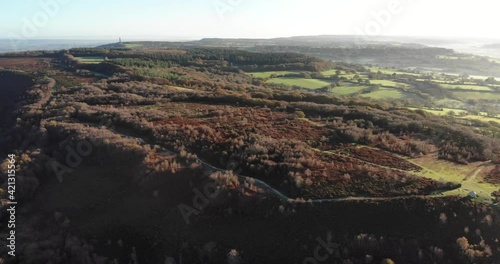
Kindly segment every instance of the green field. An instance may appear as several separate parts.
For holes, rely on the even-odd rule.
[[[338,70],[333,69],[331,70],[327,70],[320,73],[324,75],[327,76],[336,75],[336,71]],[[343,74],[347,74],[346,73],[345,71],[341,71],[341,75]]]
[[[478,120],[487,123],[491,122],[495,122],[500,124],[500,118],[490,117],[485,116],[471,115],[467,115],[460,118],[471,120]]]
[[[86,64],[98,64],[103,62],[104,61],[104,57],[89,56],[87,57],[75,57],[75,58],[79,63]]]
[[[472,92],[460,91],[456,91],[458,92],[453,92],[453,95],[462,100],[475,99],[495,100],[500,100],[500,93],[496,93],[478,92]]]
[[[281,84],[291,86],[297,86],[310,89],[317,89],[322,88],[329,85],[330,83],[323,81],[315,79],[296,78],[286,77],[282,77],[278,78],[274,78],[269,80],[268,82],[270,83],[277,84]]]
[[[268,78],[272,75],[281,76],[288,74],[297,74],[300,72],[288,71],[269,71],[265,72],[251,72],[247,74],[249,74],[256,78]]]
[[[334,94],[340,95],[349,96],[353,95],[361,91],[366,88],[370,88],[367,86],[356,86],[352,85],[354,86],[345,86],[337,87],[330,89],[330,92]]]
[[[343,77],[348,79],[352,79],[356,74],[350,73],[344,72],[346,71],[341,71],[340,75],[338,76]],[[320,73],[326,76],[331,76],[336,75],[336,71],[338,70],[332,69],[334,70],[328,70]],[[360,77],[364,77],[362,75],[358,74]]]
[[[443,84],[447,84],[451,82],[449,80],[433,79],[424,79],[420,78],[415,80],[422,82],[426,82],[429,81],[433,83]]]
[[[472,85],[465,85],[447,84],[441,83],[440,86],[446,89],[463,89],[467,90],[486,91],[492,91],[492,89],[486,86]]]
[[[143,46],[142,44],[126,43],[123,45],[127,48],[135,48]]]
[[[469,114],[469,112],[461,109],[445,108],[444,107],[442,111],[438,110],[434,110],[422,108],[413,108],[411,107],[407,109],[414,110],[422,110],[426,112],[431,113],[435,115],[443,116],[448,115],[451,111],[454,112],[457,118],[467,120],[476,120],[481,121],[486,123],[493,122],[500,123],[500,117],[494,118],[496,117],[488,117],[485,113],[481,113],[481,115],[475,115]]]
[[[420,74],[407,72],[395,70],[385,68],[377,67],[367,67],[367,69],[373,72],[377,72],[379,71],[385,74],[389,74],[391,75],[395,73],[396,73],[396,75],[402,74],[416,76],[420,76]]]
[[[446,115],[450,112],[452,111],[453,112],[457,115],[461,114],[462,113],[468,113],[467,111],[459,109],[445,108],[441,108],[443,109],[442,111],[438,110],[434,110],[423,108],[409,108],[407,109],[416,110],[422,110],[426,112],[431,113],[435,115],[439,115],[442,116]]]
[[[396,89],[384,88],[380,88],[379,90],[371,93],[365,94],[361,94],[362,97],[366,97],[374,99],[400,99],[405,97],[405,95],[400,91]]]
[[[409,85],[408,84],[400,83],[388,80],[370,80],[370,84],[379,85],[386,87],[393,87],[395,88],[400,86],[405,87],[409,87]]]
[[[436,157],[427,155],[419,158],[409,159],[409,161],[422,167],[424,169],[420,172],[417,172],[418,175],[436,180],[445,181],[449,181],[459,183],[462,185],[459,189],[450,191],[443,193],[446,195],[458,195],[464,197],[471,191],[477,192],[479,200],[486,202],[491,202],[491,193],[497,190],[500,186],[481,182],[479,178],[480,172],[485,169],[480,162],[472,163],[468,165],[460,165],[447,161],[441,160]]]
[[[489,77],[491,76],[479,75],[469,75],[469,78],[475,79],[479,79],[484,80],[488,78]],[[444,72],[443,74],[450,76],[456,77],[460,76],[460,75],[456,73]],[[498,76],[493,76],[496,80],[500,79],[500,77]]]

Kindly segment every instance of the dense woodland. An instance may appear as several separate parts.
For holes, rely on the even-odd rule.
[[[256,53],[231,49],[211,48],[199,48],[186,51],[172,50],[164,50],[144,52],[143,51],[95,49],[85,48],[83,49],[74,49],[70,50],[71,54],[75,56],[105,56],[110,59],[118,58],[145,59],[154,63],[159,61],[171,63],[176,63],[183,66],[193,66],[201,63],[206,66],[206,63],[222,63],[227,67],[236,67],[239,69],[251,71],[268,70],[301,70],[316,71],[331,68],[333,64],[316,58],[295,53]],[[128,63],[122,60],[122,62]]]
[[[320,36],[312,37],[303,37],[282,38],[274,39],[203,39],[198,41],[184,42],[135,42],[142,51],[164,49],[191,49],[213,47],[235,47],[242,50],[264,53],[298,53],[329,60],[366,64],[374,63],[388,67],[434,69],[441,69],[446,72],[452,72],[491,76],[495,76],[500,69],[500,64],[483,56],[473,56],[445,48],[431,47],[419,44],[409,43],[407,39],[387,41],[373,37],[368,40],[358,36]],[[118,43],[102,46],[106,48],[128,49],[126,45]]]

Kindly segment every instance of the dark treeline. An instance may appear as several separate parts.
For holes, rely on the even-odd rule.
[[[308,56],[296,53],[257,53],[231,49],[213,48],[203,48],[187,50],[186,52],[172,52],[171,50],[155,51],[148,51],[122,50],[95,48],[80,48],[68,50],[73,56],[104,56],[110,59],[126,58],[147,59],[154,61],[167,61],[171,63],[176,63],[181,65],[188,66],[199,63],[199,61],[223,61],[246,70],[252,70],[256,71],[263,70],[306,70],[315,71],[324,70],[332,67],[332,63]]]
[[[61,52],[59,51],[54,51],[41,50],[37,51],[26,51],[16,52],[0,53],[0,58],[17,58],[36,57],[55,57],[59,56]]]

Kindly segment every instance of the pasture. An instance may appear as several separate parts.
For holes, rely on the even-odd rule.
[[[331,88],[329,91],[332,93],[337,95],[350,96],[354,95],[360,92],[364,89],[369,88],[368,86],[359,86],[353,85],[351,86],[343,86]]]
[[[465,110],[449,108],[442,108],[442,110],[438,110],[422,108],[413,108],[411,107],[407,109],[414,110],[422,110],[426,112],[431,113],[435,115],[441,116],[448,115],[449,112],[453,112],[458,115],[462,114],[463,113],[469,113]]]
[[[471,120],[478,120],[487,123],[491,122],[495,122],[500,124],[500,117],[490,117],[479,115],[467,115],[460,118]]]
[[[126,43],[123,45],[127,48],[136,48],[144,46],[142,44],[134,43]]]
[[[441,83],[440,86],[446,89],[460,89],[465,90],[484,91],[492,91],[492,89],[490,87],[477,85],[467,85],[451,84]]]
[[[384,87],[392,87],[396,88],[403,87],[409,87],[409,85],[404,83],[401,83],[389,80],[370,80],[370,84],[379,85],[383,86]]]
[[[379,90],[366,94],[362,94],[359,96],[375,99],[401,99],[405,97],[405,95],[400,91],[396,89],[384,88],[380,88]]]
[[[339,76],[347,79],[351,79],[357,74],[353,73],[348,73],[344,71],[340,71],[340,72]],[[329,70],[321,72],[324,76],[333,76],[337,74],[337,70],[333,69],[331,70]],[[360,77],[364,77],[362,75],[358,74]]]
[[[468,91],[457,91],[452,93],[454,96],[461,100],[475,99],[494,100],[500,100],[500,93],[477,92]]]
[[[467,165],[461,165],[447,161],[438,159],[436,155],[428,155],[417,158],[409,159],[409,161],[423,168],[423,170],[415,174],[429,178],[442,181],[449,181],[463,184],[461,188],[443,193],[449,195],[467,196],[470,191],[474,191],[478,194],[478,198],[486,202],[491,202],[491,193],[498,190],[499,186],[482,182],[480,178],[482,171],[492,166],[491,165],[479,162],[471,163]]]
[[[268,80],[269,83],[286,85],[289,86],[296,86],[309,89],[318,89],[323,88],[329,85],[330,83],[323,81],[315,79],[298,78],[284,77],[278,77],[280,78],[275,78]]]
[[[86,64],[98,64],[103,62],[104,61],[104,57],[94,56],[89,56],[85,57],[75,57],[75,58],[79,63]]]
[[[367,67],[367,69],[373,72],[377,72],[379,71],[383,73],[383,74],[387,74],[391,75],[395,73],[397,75],[405,75],[420,76],[421,74],[409,72],[405,72],[400,70],[395,70],[386,68],[378,67]]]

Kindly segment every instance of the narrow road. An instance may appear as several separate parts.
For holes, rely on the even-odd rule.
[[[340,197],[336,198],[314,199],[308,200],[305,202],[314,203],[334,202],[349,201],[384,201],[400,199],[409,198],[434,198],[443,197],[443,195],[431,194],[433,195],[404,195],[394,196],[378,197],[358,196]],[[261,180],[252,177],[234,174],[236,176],[241,180],[253,180],[256,186],[274,195],[281,200],[287,202],[295,203],[299,203],[302,201],[297,201],[296,199],[288,197],[282,193],[266,183]],[[216,167],[198,158],[198,161],[204,166],[217,171],[223,172],[228,171],[217,167]]]
[[[489,162],[486,162],[482,164],[471,173],[464,178],[463,182],[475,182],[477,177],[481,171],[485,169],[484,165],[488,163]]]

